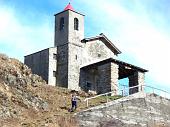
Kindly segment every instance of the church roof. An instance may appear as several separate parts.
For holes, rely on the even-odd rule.
[[[86,42],[84,43],[97,40],[101,40],[104,44],[105,42],[105,45],[109,47],[115,54],[121,54],[121,52],[109,39],[102,33],[98,36],[97,36],[89,38],[85,38],[80,42]]]
[[[69,10],[75,11],[74,10],[74,9],[70,3],[65,7],[64,11]]]

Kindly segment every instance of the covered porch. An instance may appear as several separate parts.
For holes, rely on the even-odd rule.
[[[80,69],[80,85],[81,89],[85,90],[86,92],[91,91],[95,92],[98,94],[114,91],[114,95],[118,95],[118,88],[119,90],[118,81],[121,79],[128,78],[129,82],[129,87],[137,86],[139,86],[129,90],[129,94],[132,94],[143,90],[142,86],[144,85],[145,76],[145,72],[149,71],[139,67],[138,67],[128,63],[111,58],[107,59],[85,66]]]

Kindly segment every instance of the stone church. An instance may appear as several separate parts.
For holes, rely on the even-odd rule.
[[[34,53],[29,55],[25,56],[24,63],[30,67],[33,72],[43,77],[47,82],[50,85],[63,87],[74,90],[79,90],[92,91],[98,93],[103,93],[111,91],[115,91],[116,95],[118,92],[118,80],[125,78],[129,78],[129,87],[135,86],[139,86],[144,85],[144,77],[147,70],[125,62],[116,59],[121,52],[103,33],[93,37],[84,37],[84,15],[74,10],[70,3],[69,3],[62,12],[55,14],[55,35],[54,46]],[[143,90],[142,89],[138,87],[133,90],[134,91],[128,91],[132,93]]]

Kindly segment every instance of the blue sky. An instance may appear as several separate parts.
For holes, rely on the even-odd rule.
[[[146,84],[164,89],[170,92],[170,82],[169,77],[170,67],[170,61],[169,57],[170,51],[170,35],[169,37],[170,29],[170,15],[170,1],[168,0],[98,0],[72,0],[72,4],[76,11],[80,12],[86,15],[85,18],[85,36],[88,37],[97,35],[103,32],[122,52],[118,59],[140,66],[149,70],[149,71],[146,75]],[[0,0],[0,52],[16,58],[23,61],[23,56],[45,48],[53,46],[54,36],[54,14],[59,12],[63,10],[66,5],[68,4],[69,0],[4,0]]]

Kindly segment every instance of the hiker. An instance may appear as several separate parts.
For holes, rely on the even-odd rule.
[[[71,102],[72,106],[71,108],[71,112],[75,111],[77,107],[77,101],[80,100],[76,95],[76,93],[72,94]]]

